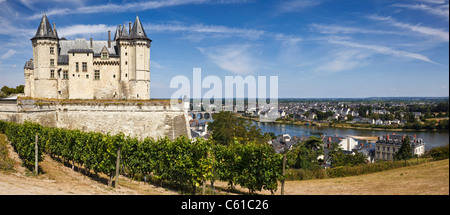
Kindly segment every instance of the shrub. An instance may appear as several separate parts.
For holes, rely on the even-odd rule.
[[[434,148],[427,152],[427,155],[431,156],[433,160],[440,160],[449,159],[449,144],[445,145],[447,146],[443,146]]]

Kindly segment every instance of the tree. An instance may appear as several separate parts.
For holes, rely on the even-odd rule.
[[[26,86],[22,85],[20,85],[15,88],[10,88],[6,86],[3,86],[0,90],[0,92],[6,96],[8,96],[12,94],[24,93],[24,87]]]
[[[247,142],[254,141],[258,143],[264,143],[270,139],[270,135],[262,133],[259,127],[246,120],[237,118],[232,112],[224,111],[214,114],[214,121],[210,123],[208,127],[211,132],[212,139],[216,144],[227,145],[231,144],[235,139],[242,142]]]
[[[320,165],[318,158],[321,155],[323,155],[323,148],[322,146],[323,142],[318,138],[313,136],[309,140],[296,144],[292,150],[287,154],[290,165],[294,168],[308,169],[310,170],[318,168]]]
[[[24,89],[26,87],[24,85],[20,85],[16,87],[16,93],[24,93]]]
[[[406,136],[403,140],[402,145],[398,152],[396,154],[395,159],[398,160],[405,160],[409,159],[413,157],[412,150],[410,142],[410,140],[409,136]]]

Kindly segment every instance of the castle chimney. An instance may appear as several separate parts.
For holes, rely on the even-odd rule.
[[[92,50],[93,46],[93,40],[91,36],[90,41],[90,47]]]
[[[108,32],[108,48],[111,48],[111,34],[110,36],[111,31],[109,29]]]
[[[131,35],[132,23],[133,22],[129,22],[129,35]]]
[[[56,26],[54,21],[53,26],[53,30],[55,33],[56,29]]]

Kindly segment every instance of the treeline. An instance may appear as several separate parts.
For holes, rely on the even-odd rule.
[[[0,98],[2,97],[6,97],[12,95],[10,94],[15,94],[24,93],[24,87],[26,86],[22,85],[20,85],[15,88],[10,88],[6,86],[3,86],[0,90]]]
[[[184,187],[190,188],[194,191],[208,180],[218,180],[229,181],[233,184],[248,188],[251,193],[264,189],[273,191],[277,189],[278,182],[283,180],[282,171],[282,155],[276,154],[268,144],[260,144],[253,141],[234,141],[228,145],[216,145],[209,141],[200,139],[192,140],[182,136],[172,141],[167,138],[155,140],[151,138],[140,140],[120,134],[114,135],[46,127],[41,126],[35,123],[27,122],[21,124],[0,121],[0,133],[5,133],[26,166],[31,169],[34,165],[35,154],[34,149],[35,135],[39,134],[38,149],[39,162],[43,160],[44,152],[53,157],[58,157],[65,162],[76,164],[88,172],[92,170],[96,173],[104,173],[110,177],[109,184],[112,184],[112,179],[116,170],[117,153],[120,148],[121,167],[122,173],[134,178],[136,176],[151,176],[157,180],[164,181]]]
[[[435,104],[411,104],[404,106],[396,106],[388,107],[384,108],[392,114],[376,114],[372,112],[376,109],[372,106],[360,106],[357,110],[360,116],[365,117],[370,117],[370,118],[386,120],[386,119],[391,120],[395,118],[409,120],[407,121],[413,120],[414,117],[413,112],[420,112],[423,114],[423,118],[444,117],[448,117],[449,111],[449,102],[442,102]],[[401,113],[404,113],[403,116],[402,118]]]

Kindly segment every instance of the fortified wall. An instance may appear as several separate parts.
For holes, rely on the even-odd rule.
[[[182,104],[178,107],[171,107],[168,100],[121,101],[69,100],[60,100],[18,99],[16,104],[12,103],[0,103],[0,120],[21,123],[25,121],[29,121],[38,123],[44,126],[71,129],[77,129],[83,131],[91,131],[105,133],[116,134],[122,132],[126,135],[134,136],[142,139],[146,137],[151,137],[155,139],[167,137],[172,140],[183,135],[191,138],[189,126],[187,118],[187,113],[182,109]]]

